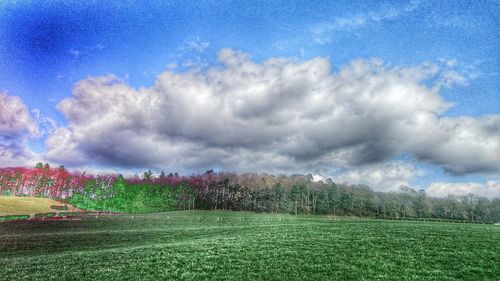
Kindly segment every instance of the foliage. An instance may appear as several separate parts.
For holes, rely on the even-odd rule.
[[[117,177],[110,176],[106,177],[99,176],[93,181],[89,181],[80,193],[75,193],[69,200],[70,203],[80,208],[90,210],[103,210],[125,212],[135,213],[152,212],[159,212],[172,210],[176,210],[178,206],[177,195],[182,189],[182,185],[175,188],[165,185],[153,183],[149,180],[145,180],[137,181],[138,180],[126,181],[121,175]]]
[[[36,196],[52,198],[67,198],[72,196],[73,192],[79,192],[84,183],[92,178],[84,173],[70,173],[63,166],[56,169],[52,168],[47,164],[43,165],[40,163],[34,168],[25,168],[21,167],[13,168],[4,168],[0,169],[0,195],[25,196]]]
[[[24,219],[28,219],[29,217],[29,215],[9,215],[5,216],[0,216],[0,221],[17,220]]]
[[[38,213],[34,215],[34,218],[48,218],[56,216],[57,214],[53,212],[49,212],[51,213]]]
[[[181,176],[176,173],[155,175],[152,171],[148,170],[140,177],[125,178],[120,175],[100,175],[94,176],[83,173],[70,173],[63,166],[56,169],[40,163],[34,168],[12,168],[0,169],[0,194],[50,197],[63,199],[81,209],[136,213],[169,211],[170,210],[227,210],[301,214],[325,214],[390,218],[427,218],[461,220],[492,223],[500,221],[500,202],[471,194],[464,196],[450,196],[446,198],[433,198],[426,195],[424,190],[418,191],[403,185],[398,192],[383,193],[374,191],[365,185],[352,185],[336,184],[330,178],[324,182],[314,182],[312,175],[275,175],[250,173],[238,175],[224,172],[216,173],[210,170],[203,174]]]
[[[51,205],[50,208],[54,210],[60,210],[64,211],[68,210],[68,206],[66,205]]]

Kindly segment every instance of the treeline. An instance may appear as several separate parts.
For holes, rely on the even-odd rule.
[[[161,173],[156,175],[149,170],[142,175],[126,179],[119,175],[105,175],[93,176],[82,173],[69,173],[64,167],[54,168],[39,163],[34,169],[16,168],[0,169],[0,194],[51,197],[65,200],[79,208],[91,210],[102,210],[137,213],[176,210],[211,209],[268,212],[283,212],[295,214],[324,214],[389,218],[426,218],[489,223],[500,221],[500,199],[492,200],[473,194],[462,196],[449,196],[445,198],[435,198],[427,196],[424,190],[416,190],[402,185],[397,192],[376,192],[366,185],[350,185],[334,183],[331,179],[315,182],[311,175],[275,175],[250,173],[237,175],[233,173],[207,171],[206,173],[188,176]]]
[[[39,163],[33,168],[18,167],[14,168],[0,168],[0,195],[24,196],[56,198],[62,199],[71,197],[75,193],[81,192],[86,183],[94,180],[93,176],[77,172],[71,173],[62,166],[55,169],[46,164]]]

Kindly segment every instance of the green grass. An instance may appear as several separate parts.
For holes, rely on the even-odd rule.
[[[57,211],[50,207],[54,206],[59,206],[63,207],[65,204],[48,198],[28,197],[6,196],[0,196],[0,216],[21,215],[32,215],[38,213],[44,213]],[[68,206],[68,211],[76,211],[79,210],[70,205],[66,205]]]
[[[9,215],[5,216],[0,216],[0,221],[8,221],[12,220],[27,219],[31,216],[28,215]]]
[[[87,216],[80,221],[14,221],[0,223],[0,280],[496,280],[500,274],[500,226],[486,225],[370,220],[336,220],[332,217],[277,215],[231,212],[190,211],[141,215]]]

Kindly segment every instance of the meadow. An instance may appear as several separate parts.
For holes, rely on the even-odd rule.
[[[58,210],[53,207],[65,207],[66,205],[65,211],[77,211],[79,210],[70,205],[51,199],[47,198],[15,196],[0,196],[0,216],[25,215],[32,215],[38,213],[45,213],[54,212]]]
[[[380,220],[301,215],[273,214],[260,214],[248,212],[212,211],[178,211],[161,213],[134,215],[109,215],[99,216],[87,215],[76,221],[9,221],[0,223],[0,280],[362,280],[494,280],[500,276],[500,227],[492,225]]]

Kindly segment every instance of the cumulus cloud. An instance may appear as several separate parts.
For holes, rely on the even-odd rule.
[[[0,92],[0,130],[2,138],[14,138],[25,134],[34,135],[38,135],[38,129],[37,125],[33,122],[32,118],[26,106],[19,97],[15,96],[10,96],[5,93]]]
[[[380,163],[400,154],[408,154],[425,161],[437,164],[454,173],[500,171],[499,116],[495,115],[478,118],[444,118],[438,117],[452,105],[439,96],[439,86],[426,86],[424,81],[438,78],[441,74],[439,66],[427,63],[412,67],[388,67],[380,60],[355,60],[334,73],[328,60],[320,57],[301,62],[285,58],[272,58],[259,63],[252,61],[249,54],[223,48],[218,55],[219,65],[204,70],[179,73],[167,71],[159,75],[153,87],[134,89],[114,76],[92,77],[79,82],[74,88],[72,97],[63,100],[57,107],[66,117],[69,126],[56,129],[46,141],[46,159],[77,166],[90,163],[129,168],[162,168],[181,172],[217,168],[234,171],[307,172],[329,167],[356,168],[362,169],[343,176],[354,181],[366,175],[376,181],[377,168],[372,176],[362,167]],[[381,188],[407,182],[409,175],[405,174],[407,167],[389,164],[385,169],[399,171],[390,184],[380,180],[375,184]]]
[[[0,92],[0,166],[9,166],[26,165],[34,156],[32,152],[27,148],[26,143],[29,138],[39,137],[40,131],[37,124],[25,105],[19,97],[7,95],[6,93]]]
[[[484,184],[478,183],[457,183],[435,182],[430,185],[427,190],[427,194],[436,197],[445,197],[449,194],[460,195],[464,195],[472,193],[490,198],[500,198],[500,181],[488,181]]]
[[[431,162],[441,166],[450,173],[459,175],[476,172],[496,172],[500,171],[500,115],[488,115],[478,118],[464,117],[450,118],[422,117],[421,121],[415,123],[414,132],[414,136],[411,146],[411,150],[419,159]],[[426,119],[431,118],[433,121]]]
[[[371,187],[375,190],[385,192],[398,190],[401,185],[405,185],[409,186],[412,179],[418,176],[422,175],[423,171],[416,169],[412,164],[396,161],[366,166],[358,168],[349,169],[348,171],[336,175],[332,177],[334,182],[341,182],[361,184],[365,184]]]

